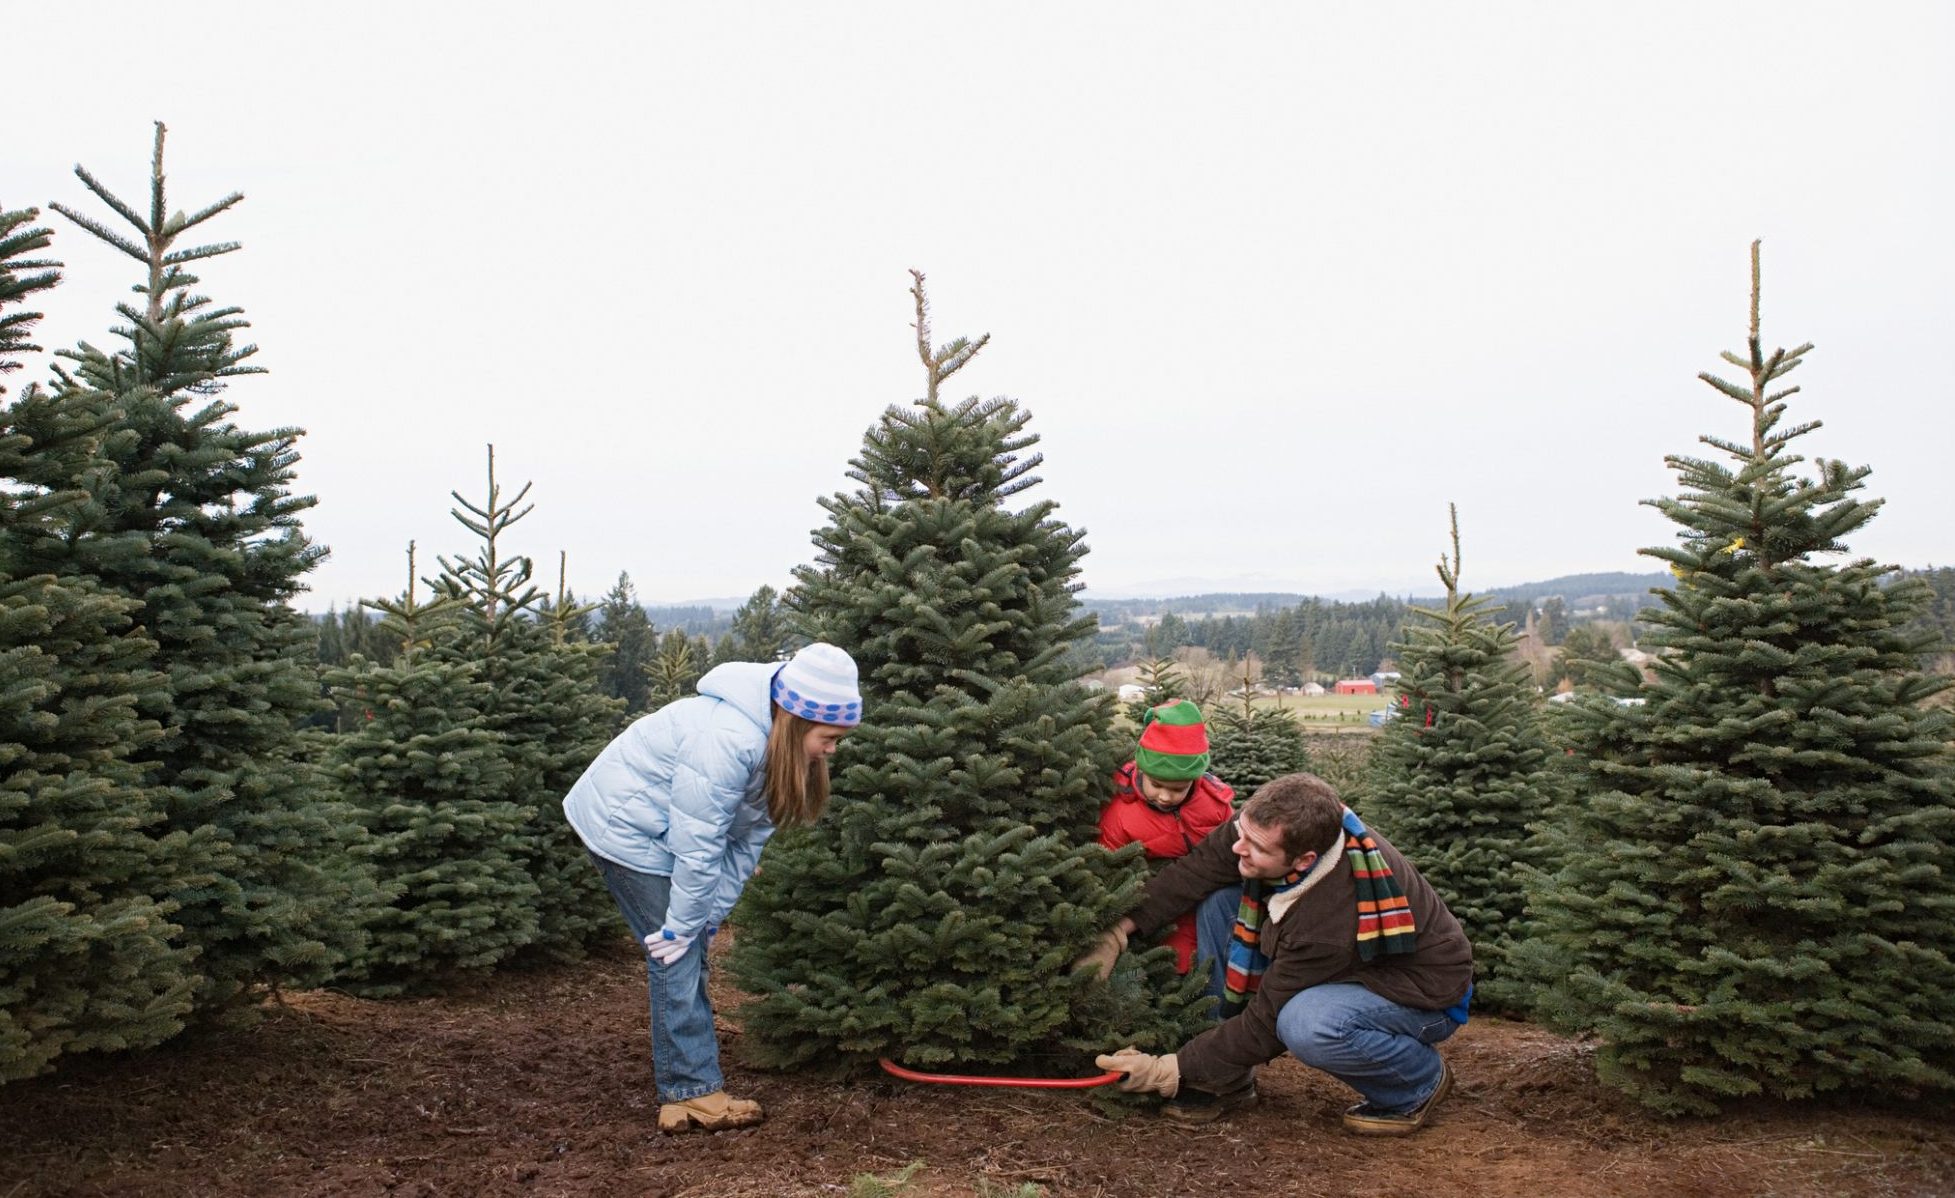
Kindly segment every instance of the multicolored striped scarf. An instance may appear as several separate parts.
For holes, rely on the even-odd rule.
[[[1343,813],[1345,858],[1353,877],[1357,911],[1356,945],[1361,961],[1370,961],[1381,955],[1404,955],[1416,950],[1416,925],[1407,900],[1370,832],[1348,806]],[[1261,930],[1271,899],[1304,882],[1307,872],[1293,872],[1278,881],[1246,880],[1225,964],[1223,1016],[1232,1016],[1244,1010],[1258,989],[1269,959],[1260,949]]]
[[[1416,923],[1405,894],[1384,859],[1376,841],[1355,814],[1346,807],[1342,821],[1346,835],[1346,858],[1352,871],[1357,901],[1357,926],[1356,943],[1361,961],[1369,962],[1379,956],[1411,954],[1417,949]]]

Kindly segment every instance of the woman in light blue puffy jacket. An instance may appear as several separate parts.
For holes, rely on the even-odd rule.
[[[736,902],[775,827],[811,823],[829,800],[828,759],[863,714],[855,662],[838,647],[814,642],[783,663],[725,663],[700,679],[697,692],[636,721],[598,755],[563,801],[567,818],[585,844],[630,927],[647,949],[653,1060],[662,1132],[747,1126],[763,1118],[759,1103],[726,1095],[706,985],[705,945]]]

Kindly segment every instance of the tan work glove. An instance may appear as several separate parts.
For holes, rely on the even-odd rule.
[[[1103,981],[1109,977],[1119,956],[1126,948],[1129,937],[1122,927],[1116,926],[1101,935],[1094,947],[1075,961],[1071,968],[1076,971],[1091,964],[1097,977]]]
[[[1140,1052],[1130,1046],[1115,1053],[1096,1056],[1096,1064],[1102,1069],[1121,1072],[1127,1075],[1118,1085],[1122,1091],[1159,1094],[1171,1098],[1177,1093],[1180,1079],[1177,1055],[1173,1054],[1157,1056]]]

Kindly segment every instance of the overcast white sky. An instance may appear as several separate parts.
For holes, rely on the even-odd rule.
[[[1084,580],[1098,591],[1427,589],[1452,500],[1460,505],[1469,590],[1588,570],[1652,568],[1634,550],[1671,539],[1671,526],[1637,501],[1675,489],[1662,457],[1747,431],[1744,410],[1694,379],[1745,338],[1748,242],[1764,238],[1766,343],[1815,342],[1792,415],[1825,421],[1807,451],[1875,467],[1869,491],[1890,501],[1854,551],[1909,566],[1949,563],[1951,373],[1941,359],[1955,320],[1955,6],[1939,3],[1323,4],[116,4],[71,0],[9,14],[9,127],[0,142],[0,206],[94,205],[70,172],[79,161],[130,201],[143,200],[152,119],[168,123],[172,205],[191,210],[237,189],[248,199],[209,230],[246,246],[203,270],[208,294],[245,307],[268,374],[231,388],[246,426],[301,425],[310,533],[330,550],[307,606],[401,590],[409,538],[429,553],[467,551],[448,491],[479,496],[490,441],[505,482],[535,482],[515,543],[553,580],[560,548],[586,596],[628,571],[647,602],[743,595],[810,559],[820,508],[883,407],[921,395],[905,268],[929,273],[938,338],[990,332],[994,341],[950,390],[1020,399],[1043,438],[1045,495],[1090,536]],[[102,339],[137,266],[49,213],[68,281],[44,301],[43,345]]]

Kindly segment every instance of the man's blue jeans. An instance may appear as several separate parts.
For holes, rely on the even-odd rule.
[[[1433,1046],[1451,1036],[1458,1026],[1445,1012],[1413,1009],[1384,998],[1354,982],[1316,986],[1297,993],[1277,1013],[1277,1035],[1296,1058],[1350,1085],[1368,1103],[1384,1111],[1399,1112],[1415,1108],[1436,1090],[1441,1074],[1441,1059]],[[1228,948],[1240,902],[1240,887],[1229,887],[1211,894],[1196,910],[1198,955],[1210,959],[1212,973],[1209,994],[1222,998]]]
[[[1442,1073],[1442,1058],[1432,1046],[1448,1038],[1459,1027],[1444,1011],[1413,1009],[1377,995],[1356,982],[1323,984],[1300,991],[1283,1005],[1277,1016],[1277,1034],[1296,1058],[1348,1084],[1371,1106],[1383,1112],[1407,1112],[1422,1103],[1437,1089]]]
[[[723,1090],[724,1082],[719,1063],[714,1016],[707,994],[706,936],[701,936],[676,960],[666,966],[647,958],[651,1040],[656,1090],[660,1102],[678,1102]],[[670,897],[670,877],[643,873],[590,853],[638,944],[662,928]]]

